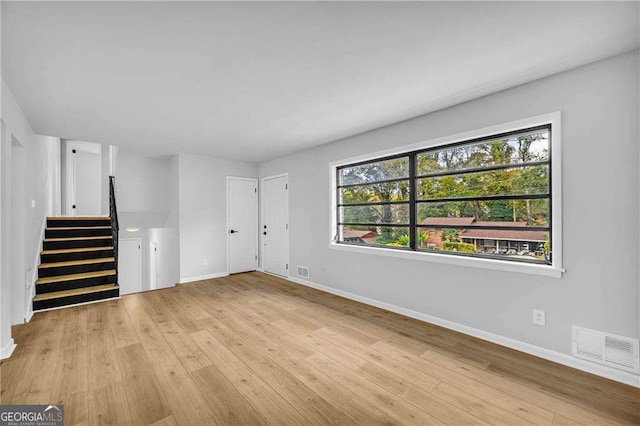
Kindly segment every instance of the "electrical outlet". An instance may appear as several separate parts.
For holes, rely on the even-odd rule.
[[[204,266],[208,265],[209,262],[208,259],[204,258],[202,261],[202,262]]]
[[[533,323],[537,325],[544,326],[546,325],[546,315],[545,311],[537,309],[533,309]]]

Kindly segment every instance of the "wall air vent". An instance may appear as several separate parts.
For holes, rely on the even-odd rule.
[[[298,277],[307,278],[309,278],[309,267],[299,266],[297,268],[297,273]]]
[[[575,326],[574,325],[573,329],[573,339],[572,352],[574,356],[608,366],[614,368],[640,374],[639,340]]]

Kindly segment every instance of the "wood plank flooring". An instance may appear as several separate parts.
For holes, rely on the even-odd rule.
[[[509,424],[563,425],[568,424],[640,424],[640,390],[559,365],[451,331],[259,273],[250,273],[178,286],[174,288],[126,296],[116,300],[35,314],[30,323],[13,328],[18,347],[11,358],[1,363],[1,404],[64,404],[67,425],[87,425],[314,424]]]

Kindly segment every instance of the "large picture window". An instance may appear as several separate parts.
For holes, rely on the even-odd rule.
[[[520,262],[551,264],[553,251],[552,243],[551,124],[440,146],[352,164],[342,165],[336,168],[337,232],[336,242],[340,244],[392,248],[400,250],[434,252],[459,256],[484,257]]]

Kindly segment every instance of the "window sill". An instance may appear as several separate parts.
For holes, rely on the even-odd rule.
[[[460,266],[528,274],[546,276],[556,278],[561,278],[564,269],[552,266],[524,263],[520,263],[495,259],[473,258],[452,255],[424,252],[408,251],[378,247],[366,247],[330,242],[329,249],[354,253],[367,254],[398,258],[440,263]]]

